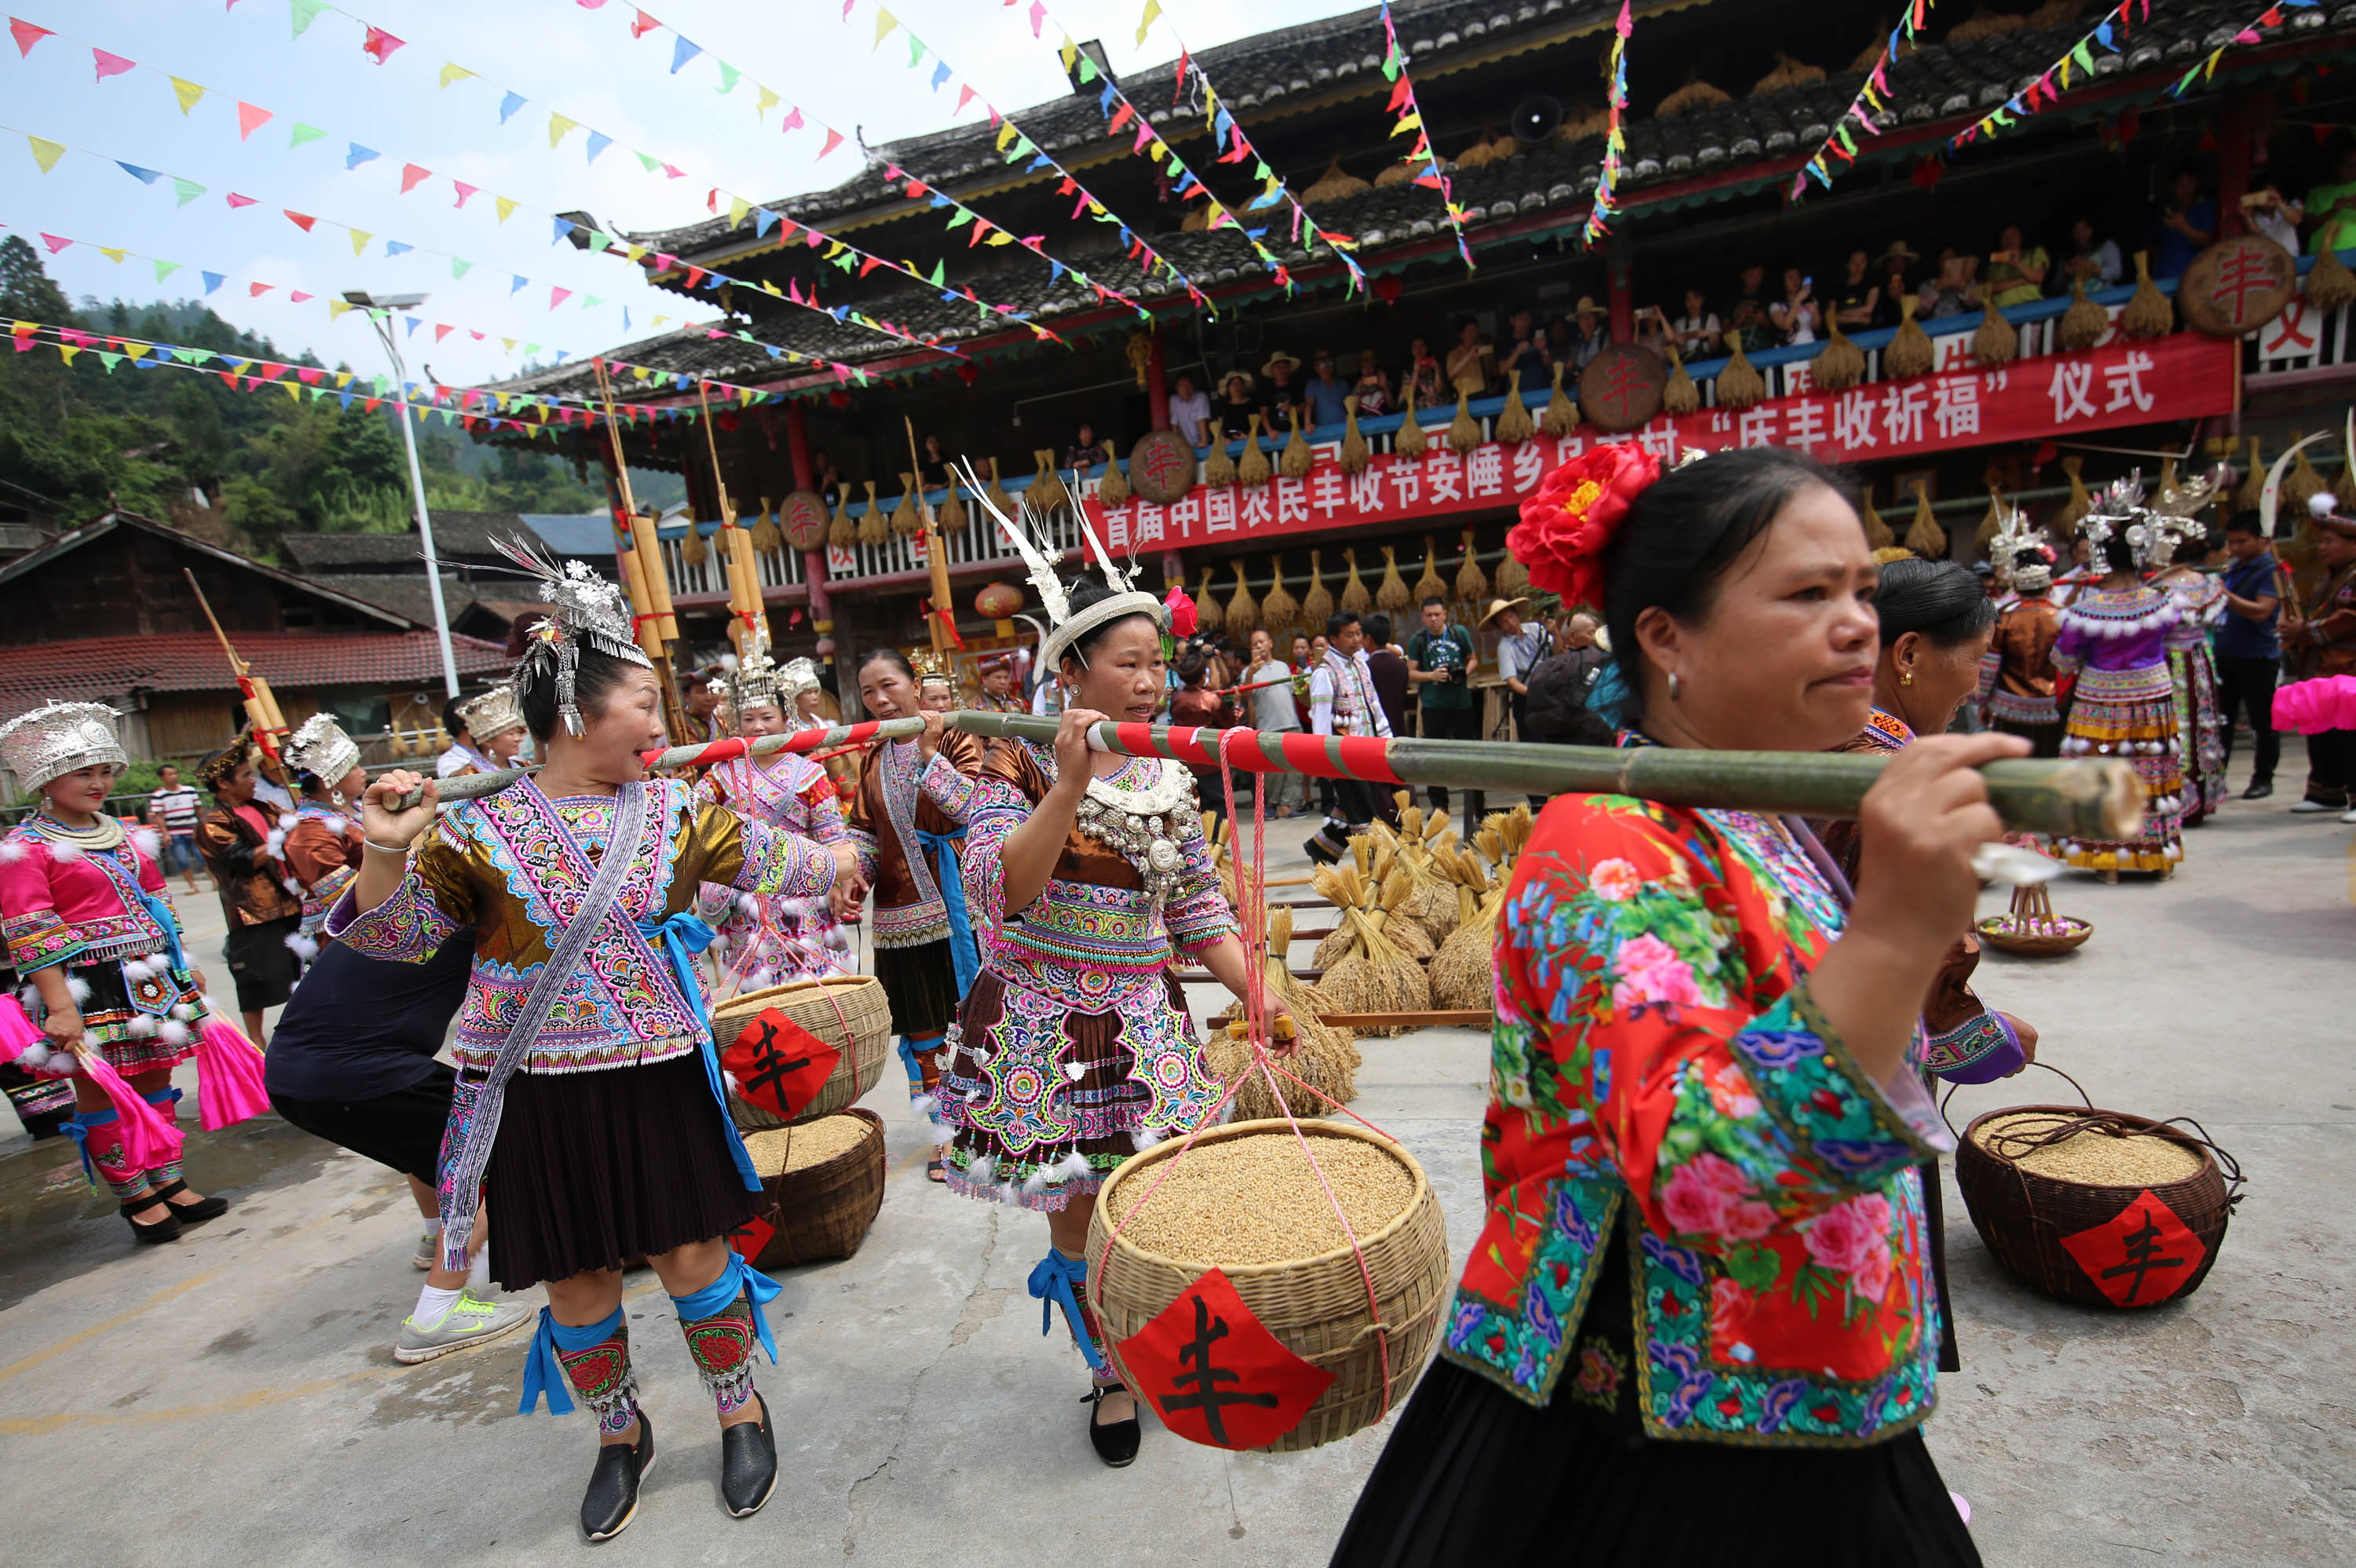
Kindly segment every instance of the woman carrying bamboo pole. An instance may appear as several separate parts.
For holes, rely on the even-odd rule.
[[[1336,1564],[1661,1563],[1804,1554],[1820,1561],[1966,1564],[1979,1560],[1917,1429],[1937,1397],[1932,1287],[1917,1165],[1947,1143],[1912,1060],[1922,997],[1976,901],[1971,853],[2002,830],[1974,764],[2028,751],[2018,737],[1925,737],[1893,758],[1861,805],[1863,885],[1853,912],[1843,912],[1829,857],[1798,820],[1578,793],[1555,798],[1515,868],[1496,954],[1498,1011],[1483,1149],[1489,1213],[1447,1319],[1441,1352],[1399,1421],[1337,1549]],[[1832,475],[1801,453],[1763,447],[1718,453],[1666,475],[1641,448],[1614,444],[1577,458],[1546,480],[1508,543],[1540,588],[1606,612],[1632,744],[1738,751],[1823,751],[1857,733],[1870,706],[1876,650],[1875,565],[1858,514]]]

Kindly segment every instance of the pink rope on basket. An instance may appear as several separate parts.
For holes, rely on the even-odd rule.
[[[1276,1078],[1279,1073],[1387,1139],[1390,1136],[1320,1089],[1274,1063],[1269,1050],[1273,1023],[1263,964],[1251,963],[1251,955],[1265,953],[1268,945],[1265,791],[1261,780],[1255,776],[1250,854],[1236,858],[1237,916],[1248,967],[1244,1010],[1252,1052],[1251,1069],[1239,1076],[1201,1125],[1188,1133],[1141,1196],[1111,1226],[1089,1282],[1100,1322],[1103,1311],[1101,1285],[1116,1239],[1234,1099],[1253,1070],[1263,1075],[1344,1234],[1365,1289],[1376,1334],[1382,1373],[1380,1401],[1372,1425],[1387,1417],[1392,1376],[1388,1327],[1383,1320],[1377,1291],[1359,1240]],[[1229,747],[1239,737],[1257,737],[1255,730],[1231,727],[1219,732],[1219,759],[1230,824],[1235,821],[1234,772]],[[1115,1355],[1107,1335],[1106,1355]],[[1289,955],[1277,955],[1278,961],[1289,964]]]

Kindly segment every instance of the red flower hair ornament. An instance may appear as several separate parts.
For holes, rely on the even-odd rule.
[[[1520,505],[1520,522],[1508,532],[1505,548],[1528,569],[1531,582],[1541,590],[1558,594],[1566,606],[1584,606],[1600,612],[1603,605],[1603,554],[1636,497],[1661,476],[1662,465],[1656,457],[1632,442],[1601,445],[1559,466],[1546,477],[1535,496]]]

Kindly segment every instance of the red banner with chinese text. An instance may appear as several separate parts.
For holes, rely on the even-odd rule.
[[[1275,477],[1263,486],[1199,487],[1168,507],[1138,501],[1108,509],[1090,496],[1087,516],[1116,552],[1232,542],[1380,523],[1435,521],[1516,507],[1553,466],[1604,441],[1637,441],[1666,461],[1689,450],[1771,445],[1798,447],[1832,464],[1915,457],[1961,448],[2012,444],[2233,411],[2238,341],[2183,332],[2142,342],[2117,340],[2081,352],[2040,357],[1990,369],[1961,368],[1831,393],[1804,389],[1742,411],[1706,409],[1684,417],[1661,416],[1636,432],[1611,436],[1589,425],[1562,439],[1540,435],[1514,447],[1486,443],[1460,457],[1447,449],[1445,427],[1428,429],[1432,449],[1420,460],[1379,453],[1360,475],[1344,474],[1332,444],[1318,447],[1316,466],[1305,478]],[[1938,338],[1943,359],[1964,357],[1965,337]]]

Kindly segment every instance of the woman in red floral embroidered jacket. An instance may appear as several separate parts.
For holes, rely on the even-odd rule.
[[[1972,1564],[1979,1560],[1917,1429],[1935,1403],[1933,1304],[1917,1164],[1947,1142],[1912,1061],[1922,997],[1976,899],[1970,852],[2002,830],[1973,764],[2028,751],[2018,737],[1923,738],[1894,758],[1861,808],[1865,888],[1848,919],[1828,857],[1803,822],[1590,794],[1557,797],[1515,869],[1499,940],[1491,1104],[1483,1137],[1487,1216],[1444,1328],[1441,1353],[1400,1418],[1333,1558],[1336,1564],[1807,1561],[1813,1564]],[[1539,587],[1606,611],[1629,742],[1727,750],[1827,750],[1865,723],[1877,652],[1873,560],[1856,511],[1831,475],[1803,454],[1768,448],[1723,453],[1662,476],[1651,456],[1624,444],[1585,454],[1548,478],[1508,542]]]

